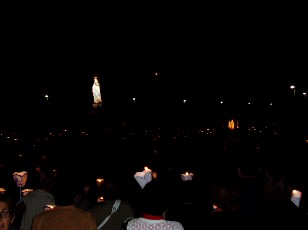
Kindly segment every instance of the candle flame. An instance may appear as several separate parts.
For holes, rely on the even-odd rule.
[[[55,205],[46,205],[44,208],[45,211],[47,211],[55,208]]]
[[[147,171],[152,171],[147,167],[145,165],[144,170]]]
[[[99,203],[104,201],[104,200],[103,196],[101,196],[97,198],[97,202],[99,202]]]
[[[292,190],[292,195],[295,197],[301,198],[301,192],[297,190],[293,189],[295,190]]]

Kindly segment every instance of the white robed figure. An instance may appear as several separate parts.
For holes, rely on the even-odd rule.
[[[94,104],[101,104],[102,102],[100,89],[100,85],[98,81],[98,77],[94,77],[94,82],[92,87],[92,91],[94,100]]]

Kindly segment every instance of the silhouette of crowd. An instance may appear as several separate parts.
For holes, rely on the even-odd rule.
[[[300,138],[268,131],[261,136],[256,132],[243,134],[236,131],[222,132],[214,128],[180,128],[176,129],[156,128],[149,129],[109,128],[97,130],[84,128],[78,129],[45,129],[28,132],[1,131],[1,149],[3,153],[0,160],[0,209],[1,214],[0,225],[7,229],[96,229],[108,216],[108,220],[101,229],[150,229],[156,227],[163,229],[205,229],[210,227],[221,228],[232,227],[243,228],[273,226],[288,226],[292,229],[297,229],[302,226],[307,226],[307,168],[303,158],[308,149],[308,144],[304,136]],[[142,188],[133,177],[135,173],[142,170],[146,166],[151,169],[152,179]],[[13,177],[13,172],[27,171],[27,180],[25,186],[19,187]],[[194,177],[185,181],[180,175],[190,171]],[[122,201],[116,211],[109,217],[116,200]],[[292,196],[294,189],[300,192],[300,198]],[[97,178],[103,178],[101,182],[97,183]]]

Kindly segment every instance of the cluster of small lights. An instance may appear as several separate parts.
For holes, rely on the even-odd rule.
[[[294,84],[293,84],[288,87],[293,91],[293,96],[294,98],[300,95],[303,95],[306,99],[307,97],[307,93],[305,90],[301,90],[298,92],[296,92],[298,87]],[[159,79],[161,75],[161,73],[157,72],[153,72],[149,74],[155,78],[153,79]],[[191,101],[193,100],[182,99],[181,101],[183,105],[190,104],[190,100]],[[44,97],[49,104],[50,96],[49,94],[48,94],[43,94]],[[133,97],[129,100],[132,100],[134,104],[137,104],[138,100],[139,101],[136,97]],[[224,100],[220,100],[218,103],[222,105],[223,104],[225,104],[225,102]],[[248,101],[247,104],[250,105],[254,104],[254,102],[250,101]],[[270,102],[269,105],[272,106],[274,102]]]
[[[182,99],[182,104],[184,104],[184,105],[188,103],[187,99]],[[222,99],[220,102],[219,100],[219,104],[223,105],[225,103]],[[133,96],[132,100],[135,104],[136,102],[136,98],[134,97]],[[248,101],[247,104],[250,105],[254,103],[252,101]],[[307,97],[307,93],[305,91],[303,94],[305,98]],[[269,105],[272,106],[273,104],[273,102],[270,102]]]

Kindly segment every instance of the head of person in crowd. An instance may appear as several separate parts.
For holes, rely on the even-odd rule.
[[[275,160],[271,160],[262,166],[261,172],[260,185],[262,197],[260,204],[260,210],[258,218],[259,223],[267,223],[267,226],[277,229],[279,228],[302,229],[302,226],[307,226],[307,213],[304,209],[297,207],[295,203],[293,203],[291,199],[293,179],[290,173],[288,164],[291,163],[279,158]]]
[[[38,214],[33,218],[32,225],[32,230],[48,229],[78,229],[82,230],[86,229],[91,230],[97,230],[97,225],[95,220],[92,214],[85,210],[80,208],[77,208],[74,203],[77,192],[76,177],[72,174],[67,174],[67,171],[62,174],[58,174],[55,180],[54,189],[55,207],[48,209],[44,209],[45,211]]]
[[[276,200],[289,199],[291,192],[291,190],[289,186],[288,186],[290,181],[289,180],[288,174],[285,167],[285,164],[277,160],[276,162],[271,162],[266,164],[262,167],[261,172],[260,180],[262,193],[265,199],[270,200]]]
[[[158,180],[153,180],[148,183],[147,183],[143,189],[142,194],[142,208],[143,214],[147,214],[157,216],[165,216],[169,203],[169,195],[168,190],[164,183],[162,181]]]
[[[213,207],[214,212],[219,211],[235,211],[239,210],[240,196],[240,192],[239,181],[235,178],[232,179],[228,178],[220,178],[211,183],[211,187],[210,198],[210,202]]]
[[[40,189],[44,190],[48,192],[52,192],[53,185],[54,181],[55,175],[53,171],[50,167],[46,166],[39,166],[33,171],[31,171],[27,174],[29,174],[27,182],[27,187],[29,187],[34,190],[36,189]]]
[[[18,228],[14,228],[13,224],[15,216],[14,207],[14,203],[12,199],[13,198],[11,198],[5,194],[0,194],[0,229],[3,230],[11,230],[16,229]]]
[[[75,197],[74,205],[77,207],[87,210],[94,204],[96,203],[96,200],[98,196],[97,191],[97,185],[94,179],[88,178],[81,178],[79,182],[77,184],[76,196]]]
[[[53,173],[52,170],[47,170],[45,171],[41,171],[40,174],[39,178],[38,187],[40,189],[42,189],[48,192],[52,192],[53,191],[54,181],[55,178]]]
[[[59,175],[56,177],[54,185],[54,190],[55,204],[61,206],[67,206],[72,205],[75,203],[75,199],[77,192],[77,186],[74,177],[66,173],[65,174]]]
[[[117,181],[112,179],[106,179],[102,184],[101,190],[102,196],[103,196],[105,200],[113,200],[120,199],[121,196],[120,189],[119,185]]]

